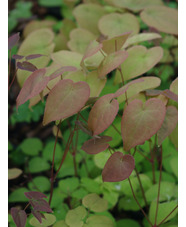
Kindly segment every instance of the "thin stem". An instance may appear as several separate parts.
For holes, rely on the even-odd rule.
[[[135,153],[136,155],[137,148],[135,145],[134,151],[132,155],[134,158]]]
[[[112,124],[112,126],[119,135],[121,136],[121,132],[118,130],[114,124]]]
[[[153,227],[153,226],[145,212],[136,198],[133,188],[129,177],[128,179],[131,189],[133,196],[141,211],[150,225]]]
[[[122,67],[118,67],[119,72],[120,72],[122,83],[123,87],[125,83],[123,74],[121,68]],[[125,95],[127,106],[128,104],[128,102],[127,91],[125,91]]]
[[[163,220],[156,226],[159,227],[162,223],[163,225],[163,221],[164,223],[166,219],[178,208],[178,205],[176,205],[176,206]]]
[[[48,87],[48,86],[47,84],[46,88],[50,91],[52,90]]]
[[[52,166],[51,171],[51,188],[50,193],[49,204],[50,206],[52,198],[53,192],[54,178],[54,162],[55,156],[56,146],[58,138],[59,130],[60,130],[61,120],[60,120],[57,131],[55,141],[53,152]]]
[[[157,183],[156,182],[155,175],[155,167],[154,163],[155,165],[154,160],[154,152],[156,147],[156,143],[154,146],[154,149],[151,148],[151,140],[149,143],[149,148],[151,156],[151,161],[150,159],[152,166],[152,170],[153,180],[153,184]]]
[[[10,75],[11,69],[11,48],[10,50],[10,55],[9,62],[9,66],[8,79],[8,88],[9,86]]]
[[[136,150],[137,152],[144,157],[147,161],[151,162],[151,160],[140,151],[137,149]],[[134,156],[134,155],[133,154],[133,156]]]
[[[17,68],[15,72],[14,76],[8,88],[9,91],[16,77],[17,72],[18,68]]]
[[[80,116],[86,123],[87,121],[83,116],[81,113],[79,113]]]
[[[162,174],[162,152],[163,154],[162,148],[162,144],[161,147],[161,152],[160,150],[161,154],[161,158],[160,169],[160,173],[158,186],[158,190],[157,203],[156,207],[155,220],[155,224],[156,226],[158,211],[159,201],[160,193],[160,189]]]
[[[29,207],[30,203],[30,202],[25,206],[24,211]]]
[[[100,48],[99,52],[100,51],[104,58],[106,57],[102,50]]]
[[[145,206],[148,207],[148,205],[145,194],[143,186],[138,172],[136,168],[135,169],[135,170],[137,177],[140,187],[142,193],[143,199],[144,197]]]

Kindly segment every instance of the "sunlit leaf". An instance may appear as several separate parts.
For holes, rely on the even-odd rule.
[[[82,206],[80,206],[76,208],[68,211],[68,212],[65,219],[66,224],[70,226],[71,227],[82,227],[83,225],[83,220],[87,214],[87,213],[86,209]]]
[[[125,81],[136,77],[141,75],[145,73],[152,68],[159,62],[163,55],[163,49],[160,47],[155,47],[148,49],[144,46],[139,46],[141,45],[132,47],[127,50],[128,54],[128,57],[121,65],[122,72],[124,76],[124,79]],[[121,83],[122,82],[120,73],[117,70],[115,81],[113,82],[117,83]]]
[[[17,68],[23,70],[30,71],[28,72],[33,72],[37,70],[37,67],[29,62],[25,61],[23,62],[17,62]]]
[[[52,121],[63,119],[67,117],[69,117],[77,113],[84,106],[90,95],[90,89],[87,83],[83,82],[72,83],[74,81],[67,79],[66,80],[62,80],[51,90],[47,99],[44,116],[43,123],[45,125]]]
[[[8,48],[9,50],[12,49],[13,46],[16,45],[20,38],[20,34],[19,36],[20,33],[19,32],[13,35],[8,38]]]
[[[86,221],[86,224],[83,225],[83,227],[96,227],[94,226],[99,227],[114,227],[114,224],[112,220],[111,219],[111,218],[101,215],[94,215],[89,217],[88,217]]]
[[[119,152],[114,152],[114,154],[112,154],[106,163],[102,172],[102,177],[104,182],[115,182],[122,181],[128,178],[131,174],[135,166],[135,162],[133,157],[130,155],[123,155],[123,153]]]
[[[94,212],[102,212],[107,210],[108,206],[108,202],[105,200],[99,197],[97,194],[93,193],[91,194],[89,194],[84,197],[82,201],[82,204],[87,208]]]
[[[153,27],[158,30],[169,34],[173,34],[177,35],[178,33],[178,11],[179,10],[164,6],[152,6],[154,7],[149,7],[147,8],[140,14],[141,18],[148,26]]]
[[[170,91],[171,91],[176,94],[178,95],[178,78],[177,78],[171,83],[170,87]]]
[[[99,66],[97,70],[98,70],[98,74],[99,78],[103,78],[109,73],[118,67],[127,59],[128,55],[128,53],[127,52],[123,50],[119,50],[119,51],[112,53],[105,57],[104,59]]]
[[[54,72],[50,75],[50,80],[52,80],[63,74],[64,72],[75,71],[77,70],[76,67],[70,66],[63,66],[65,67],[61,67]]]
[[[77,29],[72,30],[70,34],[70,39],[68,43],[68,48],[69,46],[70,50],[83,54],[85,53],[86,49],[90,42],[94,40],[97,37],[89,31],[85,29],[79,28],[75,28]]]
[[[52,52],[54,48],[54,42],[53,44],[54,34],[52,31],[52,30],[45,28],[47,29],[39,29],[30,33],[22,43],[19,49],[17,54],[19,55],[28,56],[26,55],[39,54],[46,55],[46,57],[37,58],[35,59],[31,59],[29,62],[36,66],[39,69],[46,67],[50,60],[50,55]],[[30,72],[26,72],[21,70],[18,70],[17,75],[18,82],[21,87],[23,85],[25,80],[27,79],[30,74]]]
[[[106,150],[109,146],[108,142],[112,140],[112,137],[106,136],[100,136],[100,138],[94,138],[87,141],[83,144],[82,149],[83,150],[87,153],[90,154],[96,154],[101,152],[102,151]]]
[[[49,77],[46,77],[44,76],[46,71],[45,69],[39,69],[32,73],[25,82],[18,96],[16,101],[17,107],[21,105],[26,102],[26,101],[39,94],[46,86],[49,81]]]
[[[13,208],[15,207],[11,208],[11,214],[14,221],[17,227],[25,227],[27,216],[25,211],[24,210],[20,210],[17,208]]]
[[[80,4],[74,9],[73,13],[76,19],[79,26],[80,27],[86,29],[95,34],[99,34],[99,31],[97,25],[99,20],[105,13],[104,8],[96,4]]]
[[[123,34],[125,32],[132,32],[132,35],[139,33],[140,28],[139,23],[137,19],[133,14],[127,13],[122,14],[116,13],[112,13],[104,16],[100,19],[98,24],[99,28],[99,29],[103,35],[107,36],[110,38]]]
[[[8,169],[8,180],[14,179],[18,177],[22,174],[22,170],[17,168],[12,168]]]
[[[109,126],[113,121],[115,118],[117,114],[119,109],[119,105],[117,101],[118,100],[113,99],[114,95],[115,94],[110,94],[103,96],[95,103],[90,112],[88,120],[88,125],[91,130],[92,130],[94,136],[99,134],[109,127]]]
[[[127,40],[129,36],[132,33],[130,32],[126,32],[122,34],[106,40],[103,40],[102,45],[103,45],[102,49],[106,54],[110,54],[117,51],[121,49],[124,44]]]
[[[53,227],[67,227],[69,226],[65,223],[66,222],[62,220],[57,222],[56,222]]]
[[[143,144],[146,140],[150,139],[161,127],[165,118],[166,110],[164,103],[159,99],[153,98],[149,100],[145,103],[144,103],[140,100],[135,100],[130,103],[129,104],[124,110],[122,119],[121,124],[121,130],[124,147],[124,150],[128,151],[129,150],[137,145]]]
[[[32,226],[37,227],[45,227],[52,226],[56,221],[56,217],[54,215],[45,213],[46,214],[43,214],[45,218],[42,218],[42,222],[40,225],[40,222],[34,217],[29,220],[29,224]]]

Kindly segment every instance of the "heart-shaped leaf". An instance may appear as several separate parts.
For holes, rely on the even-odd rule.
[[[104,182],[117,182],[122,181],[128,178],[131,174],[135,166],[135,161],[132,155],[123,155],[123,153],[119,152],[114,152],[114,154],[112,154],[106,163],[102,172],[102,177]]]
[[[115,94],[108,94],[104,96],[103,96],[95,103],[90,112],[88,120],[88,126],[92,131],[94,136],[99,134],[109,127],[109,126],[114,120],[117,114],[119,109],[119,105],[117,101],[118,100],[113,99],[114,95]]]
[[[47,99],[46,104],[44,115],[43,124],[45,125],[52,121],[63,119],[67,117],[69,117],[75,114],[79,111],[80,111],[87,101],[90,95],[90,89],[87,83],[85,82],[80,82],[74,83],[72,80],[66,79],[58,82],[56,86],[51,90]]]
[[[13,46],[16,45],[20,38],[19,33],[19,32],[15,34],[8,38],[8,50],[12,49]]]
[[[11,208],[11,214],[14,221],[17,227],[25,227],[27,216],[25,211],[24,210],[20,210],[17,208],[13,208],[15,207]]]
[[[94,138],[87,141],[83,144],[82,149],[83,150],[87,153],[90,154],[96,154],[101,152],[105,150],[110,146],[108,145],[110,144],[106,143],[112,140],[112,137],[106,136],[100,136],[100,138]]]
[[[97,38],[96,37],[96,36],[89,31],[85,29],[79,28],[75,28],[77,29],[73,29],[70,34],[70,39],[68,43],[68,48],[69,46],[70,50],[83,54],[85,53],[86,49],[90,42]]]
[[[105,14],[104,8],[97,4],[92,4],[86,3],[88,4],[80,4],[74,9],[73,13],[79,26],[80,27],[85,29],[88,30],[94,34],[99,34],[98,26],[98,22],[101,17]]]
[[[37,70],[30,75],[25,82],[18,96],[16,101],[17,105],[17,108],[20,104],[21,105],[26,102],[26,101],[39,94],[46,86],[49,81],[49,77],[46,77],[44,76],[46,71],[45,69],[41,69]]]
[[[45,28],[41,29],[38,29],[29,34],[26,38],[22,43],[19,49],[17,54],[25,56],[29,55],[38,54],[47,55],[44,57],[33,59],[32,58],[29,62],[31,63],[39,69],[46,67],[50,60],[50,55],[54,49],[54,45],[53,41],[54,37],[54,33],[50,29]],[[30,74],[30,72],[26,72],[21,70],[18,70],[17,74],[17,78],[20,86],[22,87],[24,83],[24,82],[28,77]]]
[[[169,34],[173,34],[177,35],[178,33],[178,11],[179,10],[168,7],[162,6],[155,6],[151,7],[147,7],[140,15],[141,19],[149,26],[154,28],[162,32],[168,33]]]
[[[116,13],[112,13],[110,14],[104,15],[99,21],[98,25],[99,29],[103,35],[107,36],[110,38],[123,34],[125,32],[132,32],[132,35],[139,33],[139,29],[140,29],[139,23],[137,19],[133,14],[127,13],[122,14]]]
[[[178,112],[176,107],[172,106],[168,106],[166,112],[165,118],[163,123],[161,127],[157,133],[158,145],[161,145],[165,138],[170,135],[175,128],[177,124],[178,120]]]
[[[133,100],[125,109],[123,113],[121,124],[121,130],[124,147],[124,150],[128,151],[129,150],[137,145],[141,145],[142,144],[147,140],[151,138],[161,127],[165,117],[166,111],[165,105],[164,104],[160,99],[152,98],[153,99],[149,99],[146,103],[144,103],[140,100]]]
[[[121,50],[110,54],[104,58],[104,59],[101,63],[98,68],[98,74],[99,78],[103,78],[109,73],[115,69],[119,66],[127,59],[128,55],[127,51]]]
[[[37,67],[29,62],[25,61],[23,62],[17,62],[17,68],[23,70],[30,71],[28,72],[33,72],[37,70]]]
[[[171,91],[167,89],[165,90],[161,91],[163,90],[147,90],[146,93],[147,96],[153,96],[164,95],[164,96],[177,102],[178,102],[178,95],[177,95]]]
[[[128,38],[131,33],[132,32],[126,32],[122,34],[106,40],[103,40],[102,45],[103,45],[102,49],[106,54],[110,54],[119,50],[120,50]]]
[[[83,227],[112,227],[114,226],[113,222],[111,218],[103,215],[91,215],[93,216],[89,216],[86,221],[86,224],[83,225]]]
[[[128,80],[136,77],[145,73],[156,65],[161,59],[163,55],[163,49],[160,47],[154,47],[150,49],[148,49],[144,46],[137,45],[139,46],[130,47],[127,51],[128,53],[128,57],[121,65],[122,72],[124,76],[124,80]],[[117,83],[121,83],[122,82],[120,73],[121,72],[117,71],[115,81],[113,82]]]

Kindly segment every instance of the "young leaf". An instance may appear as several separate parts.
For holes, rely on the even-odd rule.
[[[38,211],[49,212],[49,213],[53,212],[51,208],[50,207],[50,206],[46,200],[42,199],[39,199],[35,200],[30,200],[30,204],[31,204],[34,210]]]
[[[63,74],[64,72],[75,71],[77,70],[77,68],[72,66],[66,66],[62,67],[58,69],[50,75],[50,80],[52,80]]]
[[[129,36],[132,33],[130,32],[126,32],[122,34],[106,40],[103,40],[102,45],[103,45],[102,49],[106,54],[110,54],[117,51],[121,49],[124,44],[127,40]]]
[[[164,104],[160,99],[152,98],[153,99],[149,99],[146,103],[144,103],[140,100],[133,100],[125,109],[123,113],[121,124],[121,130],[124,148],[124,150],[128,151],[129,150],[137,145],[141,145],[142,144],[147,140],[151,138],[161,127],[165,117],[166,112],[166,108]]]
[[[158,145],[161,145],[163,141],[166,137],[170,135],[175,128],[177,124],[178,120],[178,112],[176,107],[172,106],[168,106],[166,112],[165,118],[163,123],[161,127],[157,133]]]
[[[102,172],[102,178],[104,182],[117,182],[122,181],[128,178],[131,174],[135,166],[135,161],[132,155],[122,155],[124,154],[118,151],[119,152],[114,152],[114,154],[112,154],[106,163]]]
[[[33,55],[29,55],[25,57],[27,61],[28,60],[39,58],[43,56],[47,56],[46,55],[38,54],[31,54]]]
[[[94,138],[87,141],[83,144],[82,149],[83,150],[87,153],[90,154],[96,154],[101,152],[105,150],[110,146],[108,145],[110,144],[106,143],[112,140],[112,137],[106,136],[100,136],[100,138]]]
[[[24,210],[20,210],[17,208],[13,208],[15,207],[11,208],[11,214],[14,221],[17,227],[25,227],[27,216],[25,211]]]
[[[24,58],[24,56],[20,55],[13,55],[12,58],[16,60],[20,60]]]
[[[33,210],[31,212],[37,220],[41,223],[42,223],[42,217],[43,217],[39,211]]]
[[[30,191],[32,192],[26,192],[24,193],[27,198],[29,199],[33,199],[37,200],[38,199],[46,198],[48,197],[44,194],[40,192],[34,191]]]
[[[20,39],[19,32],[15,34],[8,38],[8,50],[12,49],[13,46],[16,45],[16,44],[19,40]]]
[[[90,95],[90,89],[87,83],[85,82],[79,82],[75,83],[71,80],[67,79],[59,81],[56,86],[51,90],[47,99],[44,116],[43,123],[45,125],[52,121],[63,119],[67,117],[69,117],[75,114],[79,111],[80,111],[87,101]]]
[[[28,72],[33,72],[37,70],[37,67],[29,62],[25,61],[23,62],[17,62],[17,68],[23,70],[30,71]]]
[[[83,225],[83,220],[87,214],[87,213],[86,209],[82,206],[78,206],[77,208],[70,210],[68,212],[65,219],[66,224],[70,226],[71,227],[82,227]]]
[[[133,14],[127,13],[120,14],[118,13],[112,13],[110,14],[104,15],[99,21],[98,25],[99,29],[103,35],[107,36],[110,38],[120,35],[125,32],[127,32],[132,31],[132,35],[139,33],[140,28],[139,23],[137,19]]]
[[[101,97],[94,105],[91,110],[89,114],[88,122],[88,126],[92,131],[94,136],[99,134],[109,127],[109,126],[114,120],[117,114],[119,109],[119,105],[117,101],[118,100],[112,99],[114,98],[114,94],[108,94],[106,95]]]
[[[18,96],[16,101],[17,105],[17,107],[21,105],[26,102],[26,101],[39,94],[46,86],[49,81],[49,77],[46,77],[44,76],[46,71],[45,69],[39,69],[32,73],[25,82]]]
[[[178,11],[179,10],[164,6],[151,6],[153,7],[148,7],[141,12],[140,16],[141,18],[148,26],[153,27],[158,30],[169,34],[173,34],[177,35],[178,33]]]
[[[86,195],[84,198],[83,197],[82,204],[87,208],[91,210],[89,211],[98,212],[102,212],[106,211],[108,207],[108,203],[107,200],[105,200],[99,197],[97,194],[94,193]]]
[[[115,69],[119,66],[127,59],[128,55],[128,53],[127,52],[123,50],[119,50],[119,51],[112,53],[105,57],[104,59],[99,66],[97,70],[98,70],[98,74],[99,78],[103,78],[109,73]]]
[[[147,96],[153,96],[164,95],[164,96],[177,102],[178,102],[178,95],[177,95],[171,91],[167,89],[165,90],[161,91],[163,90],[147,90],[146,93]]]

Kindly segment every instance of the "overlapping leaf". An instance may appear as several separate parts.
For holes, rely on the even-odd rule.
[[[9,50],[12,49],[13,46],[16,45],[20,38],[19,33],[17,33],[8,38],[8,48]]]
[[[84,106],[90,95],[90,89],[87,83],[85,82],[79,82],[75,83],[71,80],[67,79],[66,80],[62,80],[51,90],[47,99],[44,116],[43,123],[45,125],[52,121],[63,119],[77,113]]]
[[[128,151],[129,150],[137,145],[143,144],[146,140],[150,139],[161,127],[165,118],[166,110],[164,103],[159,99],[153,98],[148,100],[145,104],[140,100],[135,100],[130,103],[129,104],[125,109],[123,113],[123,115],[121,123],[121,130],[124,148],[124,150]]]
[[[93,134],[93,135],[97,135],[104,131],[105,129],[109,127],[109,126],[114,120],[117,114],[119,109],[119,105],[117,101],[118,100],[112,99],[114,98],[114,94],[108,94],[104,96],[103,96],[95,103],[90,112],[88,120],[88,125],[91,130],[92,130]]]
[[[20,210],[17,208],[13,208],[15,207],[11,208],[11,214],[14,221],[17,227],[25,227],[27,216],[25,211],[24,210]]]
[[[132,35],[139,33],[140,28],[139,23],[137,19],[133,14],[127,13],[122,14],[116,13],[112,13],[110,14],[105,15],[99,20],[98,27],[99,25],[99,29],[103,35],[107,36],[110,38],[123,34],[125,32],[132,32]]]
[[[23,70],[30,71],[28,72],[33,72],[37,70],[37,67],[29,62],[25,61],[23,62],[17,62],[17,68]]]
[[[178,33],[178,10],[169,7],[161,6],[154,6],[152,7],[148,7],[140,14],[141,18],[147,25],[156,29],[162,32],[168,33],[169,34],[173,34],[177,35]]]
[[[112,154],[106,163],[102,172],[102,177],[104,182],[116,182],[124,180],[128,178],[131,174],[135,166],[135,162],[133,157],[130,155],[123,155],[123,153],[118,151],[113,154]]]
[[[90,154],[96,154],[101,152],[107,149],[109,146],[108,142],[112,140],[112,137],[106,136],[100,136],[100,138],[94,138],[87,141],[83,144],[82,149],[83,150],[87,153]]]

